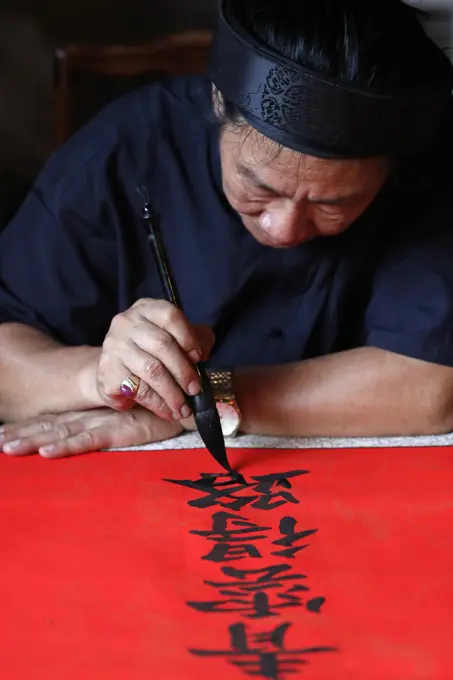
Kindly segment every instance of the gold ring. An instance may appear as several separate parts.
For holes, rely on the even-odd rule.
[[[123,396],[129,399],[134,399],[136,395],[139,388],[139,379],[131,376],[123,380],[120,386],[120,391]]]

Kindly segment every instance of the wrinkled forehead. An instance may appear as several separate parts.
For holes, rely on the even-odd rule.
[[[266,184],[275,185],[276,181],[283,182],[286,186],[295,188],[303,182],[314,181],[337,185],[342,185],[346,183],[353,183],[358,186],[365,186],[371,173],[374,175],[377,169],[387,165],[388,161],[380,158],[336,160],[315,157],[286,148],[275,142],[249,126],[234,130],[224,130],[223,135],[223,145],[224,153],[228,154],[233,162],[236,169],[243,177],[251,181],[256,180]]]
[[[293,172],[302,168],[308,169],[315,165],[329,167],[330,161],[318,158],[287,148],[267,137],[247,124],[239,128],[227,128],[222,132],[224,147],[237,163],[247,166],[256,171],[267,168],[280,173]]]

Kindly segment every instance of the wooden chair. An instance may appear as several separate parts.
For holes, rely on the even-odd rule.
[[[204,70],[207,55],[213,34],[209,31],[196,31],[171,35],[145,45],[117,46],[95,46],[71,45],[55,50],[55,143],[57,147],[66,141],[74,130],[74,116],[75,84],[80,76],[89,74],[124,80],[128,78],[134,80],[136,85],[154,80],[165,75],[179,75],[199,73]]]

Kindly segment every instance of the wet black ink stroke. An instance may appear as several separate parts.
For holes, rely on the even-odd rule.
[[[270,511],[287,504],[296,504],[300,503],[290,491],[292,487],[290,479],[310,473],[306,470],[296,470],[296,471],[258,476],[252,476],[250,482],[238,483],[228,474],[217,475],[203,474],[197,481],[164,479],[165,482],[174,484],[194,490],[204,495],[197,499],[188,502],[189,506],[203,509],[218,506],[239,512],[248,505],[255,509]]]
[[[237,559],[243,559],[248,556],[254,558],[262,558],[263,556],[257,547],[251,544],[256,541],[261,541],[267,538],[265,533],[273,529],[269,526],[261,527],[243,516],[226,512],[218,512],[213,515],[212,531],[191,530],[191,534],[200,536],[218,544],[203,559],[215,562],[222,562],[233,561]],[[271,555],[292,559],[297,553],[309,546],[309,543],[297,547],[295,544],[316,533],[318,529],[313,529],[302,531],[296,531],[297,520],[292,517],[284,517],[280,522],[279,528],[282,537],[272,543],[276,546],[281,546],[285,549],[273,551]]]
[[[292,565],[280,564],[260,569],[246,570],[230,567],[224,567],[221,571],[230,580],[222,581],[205,581],[204,583],[216,589],[223,598],[210,601],[198,602],[191,601],[186,604],[198,611],[206,613],[237,613],[249,619],[257,619],[278,616],[282,610],[291,607],[305,607],[310,612],[319,614],[325,598],[320,597],[307,600],[301,597],[302,592],[304,596],[310,590],[308,586],[300,582],[308,578],[305,574],[292,573]]]
[[[244,624],[238,623],[229,627],[230,645],[228,649],[222,650],[209,650],[189,649],[191,654],[201,657],[223,657],[231,664],[243,670],[247,675],[264,678],[271,680],[282,680],[289,676],[293,676],[300,668],[308,663],[307,657],[315,654],[337,652],[335,647],[313,647],[288,649],[285,643],[286,635],[291,627],[291,623],[285,623],[265,633],[250,633]]]
[[[292,559],[310,544],[305,540],[317,533],[317,529],[299,529],[297,520],[288,514],[279,521],[280,538],[273,541],[269,550],[269,532],[273,530],[272,526],[257,524],[240,512],[246,507],[267,512],[286,506],[297,505],[301,502],[293,493],[291,480],[309,473],[309,470],[295,470],[290,472],[251,476],[248,481],[240,475],[203,473],[197,480],[163,480],[197,492],[198,498],[187,501],[189,506],[197,509],[224,508],[212,514],[212,525],[210,530],[191,530],[190,533],[214,544],[201,559],[224,565],[246,559],[261,560],[274,556],[287,561],[255,569],[242,569],[231,566],[222,566],[221,571],[226,580],[204,581],[205,585],[218,591],[216,599],[205,601],[191,601],[186,604],[201,613],[229,614],[235,613],[249,622],[279,616],[290,608],[303,607],[311,614],[320,614],[325,601],[325,597],[307,597],[310,589],[306,583],[307,575],[293,572]],[[308,663],[308,658],[314,654],[339,651],[333,647],[287,648],[286,636],[292,624],[288,622],[264,632],[258,632],[244,623],[237,623],[229,627],[230,647],[223,650],[188,649],[190,653],[199,657],[223,657],[231,664],[241,669],[246,675],[273,680],[286,680]]]

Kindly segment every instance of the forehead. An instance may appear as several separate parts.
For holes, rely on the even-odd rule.
[[[239,174],[253,182],[275,187],[285,193],[294,194],[302,184],[312,184],[329,187],[354,187],[358,190],[366,190],[371,178],[373,181],[382,170],[382,161],[378,159],[334,160],[317,158],[282,147],[250,128],[244,132],[224,133],[227,152],[232,156],[236,170]]]

